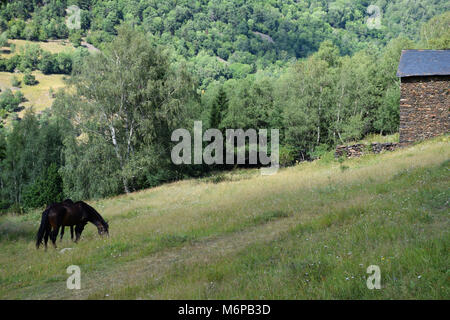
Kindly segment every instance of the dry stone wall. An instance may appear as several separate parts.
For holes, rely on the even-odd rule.
[[[349,157],[359,157],[367,153],[380,153],[384,151],[392,151],[399,147],[399,143],[370,143],[372,144],[367,144],[341,145],[336,147],[335,153],[335,157],[338,158],[342,156]]]

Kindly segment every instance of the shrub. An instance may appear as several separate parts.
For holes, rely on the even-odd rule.
[[[63,184],[62,179],[58,171],[56,164],[52,163],[44,173],[33,183],[26,187],[23,197],[23,201],[24,207],[29,208],[34,208],[41,207],[54,202],[63,201]]]
[[[0,71],[9,72],[14,72],[15,70],[19,65],[21,61],[21,57],[19,55],[15,55],[8,59],[0,59]]]
[[[0,109],[0,119],[6,119],[7,117],[7,111],[4,109]]]
[[[56,54],[56,60],[58,71],[57,73],[66,74],[71,74],[72,68],[72,58],[71,54],[63,52]]]
[[[32,72],[27,71],[24,76],[23,79],[24,84],[29,86],[36,85],[38,82],[35,77],[35,76],[30,73]]]
[[[76,32],[72,32],[69,37],[69,41],[73,44],[74,47],[80,47],[81,45],[82,40],[81,33],[80,31],[74,31]]]
[[[56,73],[57,69],[57,64],[55,55],[52,54],[48,52],[43,52],[41,59],[38,65],[38,69],[42,71],[43,73],[47,75],[49,74]]]
[[[7,32],[2,32],[4,33],[0,34],[0,47],[6,47],[8,45],[8,41]]]
[[[315,147],[314,151],[310,153],[311,158],[314,159],[320,159],[324,156],[329,152],[329,146],[326,144],[320,144],[320,145]]]
[[[293,164],[295,160],[295,149],[289,146],[280,146],[279,151],[279,165],[283,167],[288,166]]]
[[[5,90],[1,95],[0,93],[0,109],[4,109],[8,112],[12,112],[18,107],[21,102],[23,102],[24,98],[23,94],[19,91],[15,94],[9,89]]]
[[[20,87],[21,85],[21,81],[15,76],[14,75],[11,81],[11,85],[14,87]]]

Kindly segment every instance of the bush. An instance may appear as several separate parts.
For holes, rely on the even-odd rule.
[[[6,47],[8,45],[8,41],[7,32],[2,32],[4,33],[0,34],[0,47]]]
[[[57,72],[54,73],[69,74],[71,74],[72,70],[72,55],[68,53],[63,52],[56,54]]]
[[[43,52],[41,59],[38,65],[38,69],[42,71],[45,75],[56,73],[58,68],[57,67],[56,56],[48,52]]]
[[[23,197],[23,203],[24,207],[29,208],[36,208],[44,206],[54,202],[58,202],[63,200],[63,184],[62,179],[58,171],[56,164],[52,163],[44,173],[33,183],[26,187]]]
[[[38,82],[35,77],[35,76],[31,74],[31,72],[27,71],[29,72],[26,72],[23,78],[23,81],[25,85],[30,85],[28,86],[36,85]]]
[[[21,81],[15,76],[14,75],[11,81],[11,85],[14,87],[20,87],[21,85]]]
[[[283,167],[288,166],[293,164],[295,160],[295,149],[289,146],[280,146],[279,149],[279,163],[281,167]]]
[[[0,109],[0,119],[6,119],[7,117],[7,111],[4,109]]]
[[[14,55],[9,59],[0,59],[0,71],[9,72],[14,72],[16,68],[20,65],[21,59],[22,58],[18,55]]]
[[[310,153],[311,158],[314,159],[320,159],[327,155],[329,153],[329,149],[330,147],[326,144],[320,144],[320,145],[315,147],[314,151]]]
[[[74,31],[76,32],[72,32],[69,37],[69,41],[73,44],[74,47],[80,47],[81,45],[82,40],[81,33],[80,31]]]
[[[9,89],[5,90],[1,95],[0,93],[0,109],[4,109],[8,112],[12,112],[18,107],[21,102],[23,102],[24,98],[23,94],[19,91],[15,94]]]
[[[36,70],[38,66],[42,54],[42,50],[39,45],[35,44],[27,44],[22,48],[20,49],[21,53],[20,55],[21,59],[19,67],[19,69],[23,72],[27,70]]]

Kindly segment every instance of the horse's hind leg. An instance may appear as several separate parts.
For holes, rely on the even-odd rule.
[[[64,236],[64,231],[65,227],[63,226],[61,226],[61,227],[60,241],[62,242],[63,234]]]
[[[55,249],[57,248],[56,243],[57,237],[59,230],[59,226],[55,228],[52,231],[50,236],[54,247]]]
[[[47,249],[48,240],[50,232],[50,228],[47,228],[44,233],[44,238],[45,252]]]
[[[70,226],[71,238],[72,242],[74,239],[74,231],[73,226]]]

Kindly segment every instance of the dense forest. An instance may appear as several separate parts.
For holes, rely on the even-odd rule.
[[[203,175],[227,167],[195,165],[176,166],[170,161],[171,133],[176,128],[193,128],[193,120],[203,120],[204,128],[280,129],[280,157],[282,165],[317,158],[338,144],[359,139],[370,133],[390,134],[398,130],[399,81],[396,72],[401,50],[413,48],[446,49],[450,48],[450,3],[437,0],[404,0],[388,1],[340,0],[336,1],[284,0],[167,1],[141,0],[89,1],[36,0],[32,1],[2,1],[0,9],[0,47],[8,46],[8,39],[43,41],[68,38],[77,49],[72,53],[51,54],[32,44],[11,58],[0,59],[0,71],[29,73],[37,69],[46,74],[70,74],[67,89],[58,92],[53,106],[39,115],[29,110],[23,118],[0,130],[0,209],[20,210],[42,206],[64,197],[86,199],[109,196],[155,186],[164,182]],[[0,93],[0,116],[7,117],[21,102],[23,98],[6,91]],[[66,24],[67,8],[72,5],[80,7],[80,29],[69,29]],[[370,28],[366,19],[379,16],[377,11],[368,10],[370,4],[380,9],[380,27]],[[83,44],[84,40],[100,49],[100,53],[89,53]]]

